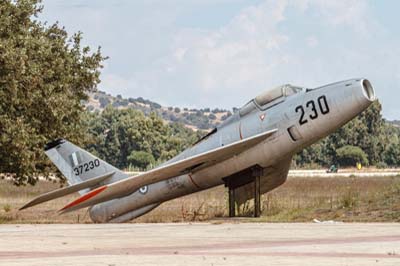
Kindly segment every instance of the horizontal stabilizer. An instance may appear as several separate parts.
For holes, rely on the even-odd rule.
[[[57,189],[57,190],[46,193],[37,197],[23,206],[18,210],[22,210],[36,205],[42,203],[76,192],[77,192],[84,189],[91,188],[97,185],[108,178],[112,176],[115,172],[116,171],[113,171],[97,177],[92,178],[88,180],[78,183],[74,185],[63,188]]]
[[[134,192],[141,187],[158,182],[183,174],[192,167],[201,164],[211,162],[215,163],[228,156],[234,156],[260,143],[277,132],[277,128],[251,137],[195,155],[179,161],[164,165],[146,172],[108,185],[100,188],[96,192],[92,191],[80,197],[60,210],[63,213],[94,205],[103,202],[113,199],[122,197]]]

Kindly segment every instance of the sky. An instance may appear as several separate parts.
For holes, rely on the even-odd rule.
[[[315,87],[336,81],[365,76],[371,81],[382,104],[384,118],[391,120],[400,119],[400,18],[398,14],[400,0],[348,0],[344,1],[314,0],[138,0],[43,0],[44,10],[39,19],[51,23],[58,21],[71,34],[78,31],[83,31],[83,43],[95,49],[100,45],[103,55],[110,57],[104,64],[99,89],[114,95],[120,94],[124,97],[143,97],[167,106],[226,108],[239,107],[266,89],[287,83],[307,87]]]

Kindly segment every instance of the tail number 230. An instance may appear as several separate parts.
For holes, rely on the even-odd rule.
[[[319,115],[319,111],[322,115],[325,115],[329,113],[330,109],[325,95],[319,97],[317,101],[318,103],[319,110],[317,110],[316,103],[312,100],[307,102],[306,105],[306,109],[311,111],[309,115],[309,119],[313,120],[317,119]],[[308,123],[308,119],[306,118],[306,114],[304,106],[301,105],[296,107],[295,111],[298,113],[300,112],[300,119],[299,121],[300,125],[304,125],[304,124]]]

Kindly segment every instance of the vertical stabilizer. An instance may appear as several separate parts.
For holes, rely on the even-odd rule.
[[[108,184],[128,177],[128,175],[111,165],[88,152],[80,148],[66,140],[62,139],[58,139],[45,145],[45,153],[49,158],[66,178],[69,184],[72,185],[80,183],[109,173],[114,172],[111,178],[106,180]],[[83,191],[80,191],[81,194],[87,192],[87,190]]]

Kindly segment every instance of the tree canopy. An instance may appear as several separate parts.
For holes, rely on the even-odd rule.
[[[369,163],[368,159],[366,154],[361,148],[349,145],[347,145],[340,148],[336,151],[337,157],[337,161],[340,166],[354,166],[358,163],[360,163],[363,165],[368,165]]]
[[[101,64],[104,59],[99,49],[93,52],[87,47],[81,47],[82,33],[77,33],[69,36],[65,29],[57,24],[48,25],[37,20],[42,8],[39,0],[2,0],[0,4],[0,130],[0,173],[10,173],[16,184],[35,183],[39,174],[46,176],[50,171],[48,163],[43,152],[43,146],[49,140],[60,137],[65,137],[78,144],[83,144],[85,130],[82,129],[81,116],[83,109],[81,101],[87,99],[87,92],[94,90],[99,82]]]
[[[186,128],[181,124],[177,123],[169,124],[165,123],[158,115],[152,113],[148,116],[144,116],[143,112],[131,109],[118,109],[109,104],[102,113],[96,112],[87,114],[87,118],[90,142],[87,147],[90,151],[117,167],[122,168],[134,167],[144,169],[156,163],[160,163],[173,157],[196,141],[200,134]]]

